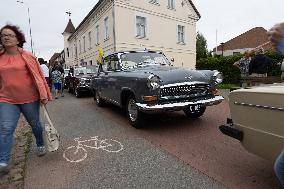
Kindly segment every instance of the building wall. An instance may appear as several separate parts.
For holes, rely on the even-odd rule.
[[[105,55],[109,54],[114,51],[113,25],[112,12],[112,5],[111,1],[106,1],[100,5],[99,9],[90,15],[83,25],[81,25],[80,29],[76,31],[73,35],[69,40],[68,43],[70,47],[70,58],[67,60],[66,58],[66,65],[70,66],[77,65],[81,65],[84,61],[84,65],[96,65],[96,58],[98,55],[98,48],[100,47],[104,49]],[[108,17],[108,26],[109,36],[106,40],[105,35],[104,18]],[[99,27],[99,40],[97,45],[96,41],[96,28],[97,24]],[[91,42],[90,44],[89,37],[89,32],[91,32]],[[84,36],[85,38],[85,51],[84,48]],[[79,50],[81,45],[81,51]]]
[[[96,58],[98,54],[98,47],[104,48],[105,56],[115,51],[139,49],[147,49],[163,51],[169,59],[174,58],[174,65],[176,66],[194,68],[196,61],[196,26],[197,16],[188,1],[176,0],[176,5],[174,10],[167,8],[168,2],[169,1],[159,0],[159,4],[155,4],[148,2],[151,0],[114,0],[113,3],[109,0],[102,3],[99,7],[75,33],[68,41],[69,44],[70,58],[66,58],[66,65],[80,65],[80,62],[85,62],[89,65],[91,60],[93,65],[96,64]],[[136,16],[146,17],[146,38],[140,38],[136,37]],[[178,39],[177,28],[179,24],[185,27],[185,44],[177,43]],[[105,40],[104,33],[104,19],[108,16],[109,30],[109,38]],[[95,30],[97,25],[99,25],[99,44],[95,44],[95,38],[96,34]],[[86,42],[86,50],[80,53],[79,39],[81,43],[81,48],[83,48],[83,36],[85,36]],[[92,36],[92,45],[89,50],[87,47],[89,47],[88,34],[91,30]],[[75,52],[74,43],[77,47],[77,55]],[[113,8],[114,10],[114,14],[115,20],[113,20]],[[114,3],[114,7],[111,5]]]
[[[160,0],[158,5],[150,3],[146,0],[143,1],[139,0],[134,0],[124,1],[120,0],[115,2],[115,16],[116,46],[117,50],[142,49],[147,48],[147,49],[163,51],[169,59],[174,58],[174,65],[194,68],[196,61],[196,19],[189,18],[189,15],[193,15],[195,14],[190,5],[185,4],[181,5],[182,0],[176,0],[176,6],[175,10],[167,9],[168,1],[164,1]],[[146,38],[140,38],[136,37],[136,16],[146,17]],[[178,38],[177,29],[178,25],[181,25],[185,27],[185,44],[179,44],[177,38]]]
[[[238,53],[241,54],[242,54],[246,51],[250,51],[254,49],[255,48],[245,48],[243,49],[239,49],[227,50],[223,51],[223,56],[230,56]],[[214,54],[221,55],[222,53],[222,51],[217,51],[217,53],[214,52]]]

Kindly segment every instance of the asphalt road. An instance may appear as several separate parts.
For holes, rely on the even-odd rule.
[[[245,151],[239,142],[223,135],[218,130],[218,126],[224,122],[229,114],[229,110],[227,102],[207,109],[204,115],[200,119],[192,120],[186,118],[182,112],[168,113],[149,117],[145,128],[138,130],[129,125],[125,115],[120,109],[110,105],[103,108],[96,107],[92,98],[82,98],[78,99],[68,93],[66,96],[52,102],[48,106],[49,111],[56,126],[61,135],[61,147],[58,151],[39,158],[35,154],[35,145],[33,145],[29,157],[25,182],[25,189],[38,189],[42,188],[63,189],[122,188],[145,188],[149,189],[164,188],[214,188],[218,189],[229,188],[260,188],[267,189],[280,187],[273,172],[271,163]],[[84,160],[84,152],[81,148],[76,155],[65,150],[76,143],[73,139],[81,136],[81,140],[87,140],[96,135],[99,140],[111,139],[118,141],[117,148],[103,150],[106,143],[97,141],[98,147],[94,141],[85,142],[85,144],[94,148],[85,147],[87,156]],[[82,161],[75,163],[70,162],[72,158],[83,159]],[[111,150],[121,150],[118,152],[108,152]],[[64,152],[69,160],[63,157]],[[108,140],[104,142],[114,142]]]

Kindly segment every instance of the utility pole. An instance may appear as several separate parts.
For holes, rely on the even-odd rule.
[[[34,55],[33,45],[32,34],[31,24],[30,13],[30,9],[28,5],[23,1],[17,0],[17,2],[25,5],[26,7],[27,5],[28,17],[29,27],[29,31],[31,43],[31,50]]]

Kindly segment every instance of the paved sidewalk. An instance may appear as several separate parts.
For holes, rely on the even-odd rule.
[[[12,167],[9,173],[10,174],[5,175],[0,178],[0,188],[3,189],[20,189],[24,188],[24,182],[25,170],[26,166],[27,154],[29,151],[29,147],[32,139],[31,136],[31,130],[29,126],[27,124],[23,116],[21,116],[19,120],[18,125],[14,134],[14,145],[12,153]]]

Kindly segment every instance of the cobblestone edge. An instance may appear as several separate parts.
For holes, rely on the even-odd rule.
[[[6,175],[1,178],[0,181],[0,188],[3,189],[23,189],[24,187],[24,180],[25,176],[26,164],[28,158],[28,154],[30,150],[30,145],[32,141],[32,132],[26,121],[23,116],[20,116],[20,118],[16,129],[14,135],[14,143],[12,153],[12,164],[10,172]]]

